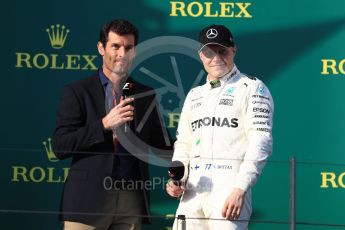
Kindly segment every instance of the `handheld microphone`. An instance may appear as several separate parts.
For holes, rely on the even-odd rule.
[[[122,90],[122,94],[124,99],[128,98],[132,98],[134,95],[133,96],[134,83],[130,82],[126,82]],[[128,132],[131,124],[131,122],[129,121],[124,124],[124,131],[125,133]],[[129,104],[132,105],[132,103]]]
[[[174,161],[170,164],[168,173],[170,178],[171,178],[173,182],[176,186],[180,186],[181,185],[181,181],[180,181],[183,177],[184,176],[185,168],[184,164],[180,161]]]

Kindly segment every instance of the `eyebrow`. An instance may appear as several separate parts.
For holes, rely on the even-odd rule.
[[[123,46],[122,44],[114,42],[110,43],[110,45]],[[126,44],[128,45],[123,45],[126,47],[134,47],[134,44]]]

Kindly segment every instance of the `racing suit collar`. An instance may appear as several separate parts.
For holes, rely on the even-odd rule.
[[[206,80],[206,84],[205,84],[207,88],[208,89],[210,90],[214,88],[219,88],[217,87],[222,86],[236,75],[240,72],[239,71],[236,66],[235,64],[230,72],[226,74],[222,77],[217,80],[214,80],[210,81],[207,77]]]

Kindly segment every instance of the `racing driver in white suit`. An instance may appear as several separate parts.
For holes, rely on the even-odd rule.
[[[272,126],[274,107],[271,95],[267,87],[260,80],[241,73],[234,63],[236,48],[231,32],[224,25],[212,25],[203,29],[199,35],[200,47],[199,56],[208,74],[204,85],[193,88],[187,95],[181,114],[177,132],[177,139],[175,143],[173,160],[183,162],[185,166],[185,176],[180,187],[170,181],[166,187],[167,193],[174,197],[182,197],[175,216],[186,215],[186,229],[190,230],[221,229],[242,230],[247,229],[252,209],[251,204],[251,189],[257,180],[272,150]],[[173,229],[178,228],[176,219]]]

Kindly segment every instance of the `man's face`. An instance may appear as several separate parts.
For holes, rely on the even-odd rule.
[[[214,45],[209,45],[204,47],[199,53],[200,58],[203,63],[204,67],[208,74],[208,79],[210,80],[214,80],[222,77],[229,72],[230,72],[234,65],[234,59],[236,52],[236,47],[225,47],[218,45],[212,44]]]
[[[125,35],[119,35],[111,31],[110,31],[108,35],[108,40],[105,47],[103,47],[102,43],[98,42],[98,50],[103,60],[103,70],[106,76],[110,77],[112,73],[120,77],[124,77],[127,76],[129,70],[132,64],[132,62],[135,56],[135,39],[133,34]]]

